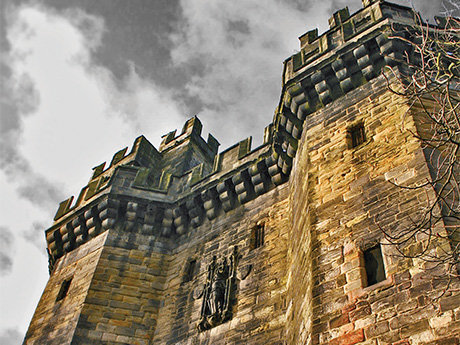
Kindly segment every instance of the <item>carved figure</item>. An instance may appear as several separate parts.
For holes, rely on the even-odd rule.
[[[204,287],[201,317],[197,327],[200,332],[209,329],[230,319],[232,315],[232,309],[234,301],[234,295],[236,284],[237,247],[235,246],[234,250],[229,259],[224,258],[218,263],[215,255],[208,267],[208,271],[207,280]]]
[[[215,268],[212,280],[211,285],[209,300],[209,307],[211,315],[218,314],[222,313],[225,300],[225,292],[227,283],[228,275],[228,266],[225,258],[219,265]]]

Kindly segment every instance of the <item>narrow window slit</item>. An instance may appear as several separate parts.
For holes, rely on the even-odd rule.
[[[367,285],[370,286],[378,283],[385,280],[386,278],[384,265],[383,258],[380,245],[377,245],[363,252],[365,267],[367,278]]]
[[[264,245],[264,225],[258,225],[251,230],[250,247],[251,250],[258,248]]]
[[[56,303],[57,302],[64,299],[67,295],[72,281],[72,278],[64,280],[62,284],[56,299]]]
[[[365,124],[361,123],[352,127],[348,130],[349,146],[350,148],[354,148],[362,144],[366,141],[364,125]]]
[[[190,260],[188,264],[187,270],[186,273],[186,281],[191,281],[193,278],[195,274],[196,262],[196,260]]]

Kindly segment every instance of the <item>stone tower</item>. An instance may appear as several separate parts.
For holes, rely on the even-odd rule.
[[[430,179],[429,167],[420,144],[410,132],[418,130],[415,110],[410,108],[406,98],[390,92],[380,70],[386,65],[395,65],[394,57],[401,56],[407,47],[388,37],[391,24],[411,25],[414,12],[409,8],[380,1],[363,0],[363,8],[351,16],[346,8],[335,13],[330,20],[330,30],[319,36],[315,29],[300,37],[301,52],[285,60],[282,93],[273,121],[265,130],[263,144],[252,150],[250,137],[219,153],[217,140],[210,135],[206,142],[201,136],[201,122],[195,117],[187,121],[181,133],[166,133],[158,151],[143,137],[137,138],[130,153],[125,148],[115,154],[109,166],[99,165],[75,202],[72,197],[60,204],[52,227],[46,231],[50,268],[50,278],[25,337],[24,344],[346,344],[457,344],[460,332],[460,295],[454,291],[442,295],[445,285],[425,277],[423,262],[397,256],[392,246],[386,246],[382,230],[391,232],[405,226],[426,198],[422,191],[402,189],[391,183],[409,184]],[[407,250],[421,251],[422,237],[419,242],[407,244]],[[438,246],[449,251],[449,243],[440,241]],[[439,223],[438,231],[446,231]]]

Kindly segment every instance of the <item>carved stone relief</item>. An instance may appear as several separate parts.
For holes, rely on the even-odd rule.
[[[208,267],[207,279],[203,290],[202,297],[201,318],[197,325],[198,331],[201,332],[207,330],[225,322],[232,318],[232,308],[234,304],[237,279],[236,274],[238,255],[237,247],[235,246],[233,252],[228,258],[223,256],[219,261],[215,255]]]

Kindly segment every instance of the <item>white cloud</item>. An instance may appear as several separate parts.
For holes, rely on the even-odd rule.
[[[185,113],[185,107],[179,94],[173,91],[164,89],[149,80],[143,78],[138,72],[134,63],[129,61],[129,73],[124,79],[121,84],[116,84],[106,78],[100,78],[107,92],[105,96],[106,102],[110,107],[109,112],[125,120],[137,135],[143,134],[148,136],[152,143],[159,143],[161,135],[165,134],[170,131],[183,125],[187,116],[181,115]]]
[[[4,332],[4,329],[13,328],[18,330],[22,338],[25,333],[46,283],[49,277],[47,270],[47,260],[42,254],[43,248],[39,252],[36,247],[21,238],[16,238],[16,251],[8,253],[14,262],[13,270],[8,276],[0,277],[0,287],[1,291],[0,306],[0,322],[1,320],[0,335]]]

